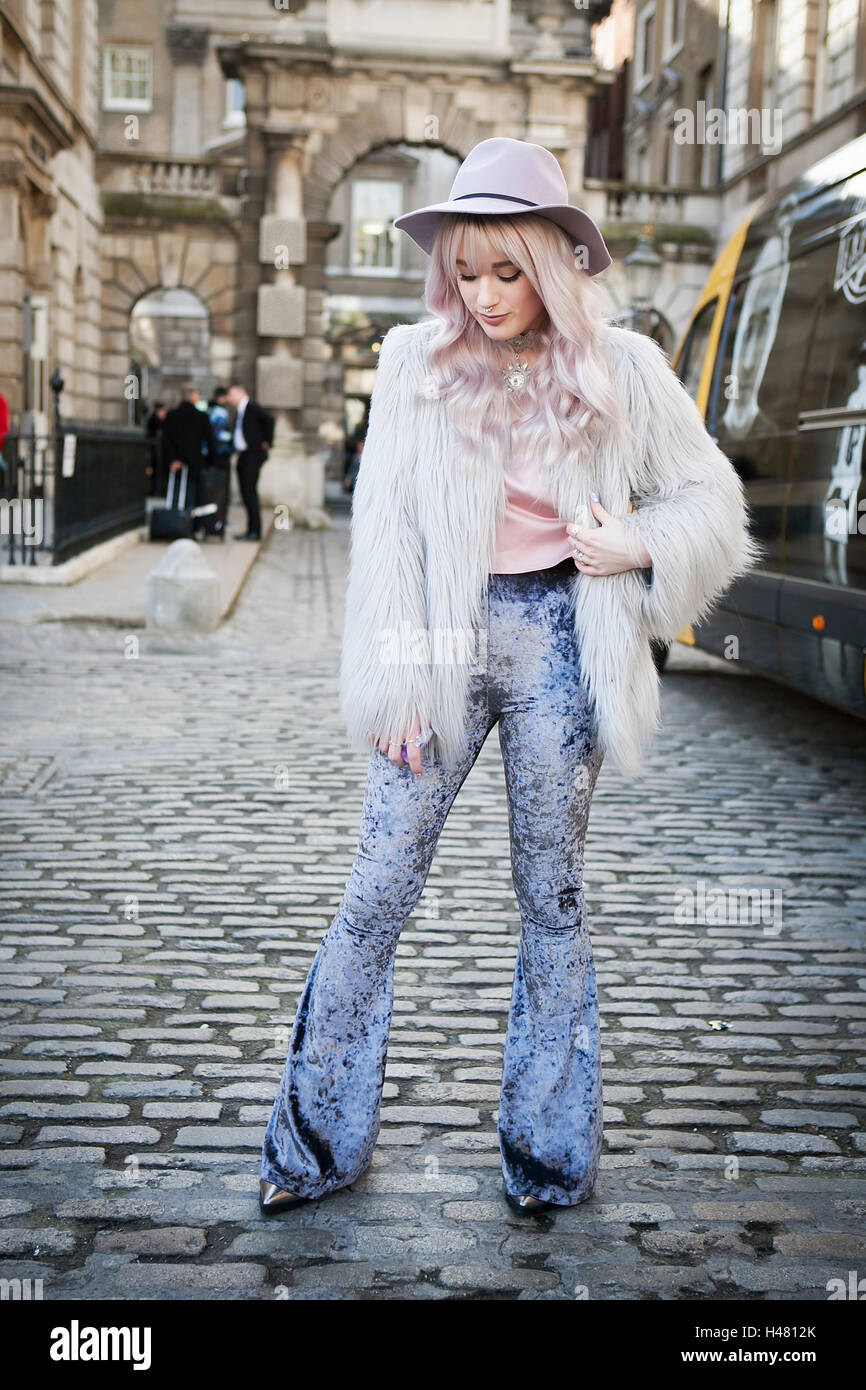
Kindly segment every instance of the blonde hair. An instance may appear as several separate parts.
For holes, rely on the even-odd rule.
[[[428,392],[446,400],[456,429],[470,455],[478,454],[482,436],[495,437],[506,447],[510,421],[502,403],[501,349],[487,336],[461,297],[456,262],[462,240],[462,255],[471,274],[485,253],[493,259],[506,259],[522,270],[547,311],[548,323],[538,333],[539,355],[521,399],[525,412],[512,428],[530,457],[550,464],[600,431],[611,430],[622,439],[628,430],[603,352],[602,293],[577,261],[574,245],[566,232],[549,220],[528,212],[517,217],[446,214],[441,220],[431,254],[426,285],[426,307],[442,321],[430,349]]]

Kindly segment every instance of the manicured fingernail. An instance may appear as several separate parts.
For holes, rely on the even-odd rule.
[[[592,491],[590,491],[589,495],[592,500],[599,500],[598,494]]]

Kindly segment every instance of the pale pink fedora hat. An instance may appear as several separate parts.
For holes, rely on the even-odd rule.
[[[594,276],[613,263],[599,228],[589,215],[568,202],[567,184],[556,157],[543,146],[506,137],[494,137],[482,141],[473,148],[460,166],[454,179],[448,201],[408,212],[395,219],[394,226],[404,231],[427,253],[431,253],[441,218],[448,213],[479,215],[513,215],[531,212],[553,221],[567,233],[575,244],[587,247],[587,271]]]

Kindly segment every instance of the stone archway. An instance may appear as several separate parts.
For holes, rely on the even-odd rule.
[[[188,379],[198,384],[201,396],[208,396],[217,381],[211,362],[211,338],[210,317],[204,301],[194,292],[181,288],[152,290],[138,299],[131,310],[129,328],[131,364],[139,363],[146,369],[146,379],[141,379],[141,392],[151,403],[158,398],[169,407],[178,403],[182,383]]]
[[[113,217],[106,226],[102,247],[103,376],[101,385],[102,415],[106,421],[126,423],[128,416],[128,384],[132,346],[129,328],[135,307],[149,295],[190,294],[201,306],[209,326],[207,364],[200,372],[204,384],[229,378],[234,372],[238,326],[238,235],[233,226],[227,236],[225,224],[216,231],[205,226],[128,225]],[[145,353],[138,354],[142,360],[148,360]]]

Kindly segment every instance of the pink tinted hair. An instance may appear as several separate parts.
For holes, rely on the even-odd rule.
[[[516,217],[446,214],[442,219],[431,254],[426,286],[426,307],[442,321],[427,359],[434,395],[447,399],[454,424],[470,453],[478,451],[482,434],[507,444],[508,415],[503,407],[502,350],[487,337],[461,297],[456,262],[461,245],[467,273],[475,273],[486,252],[492,261],[508,259],[525,274],[547,311],[549,322],[539,334],[540,353],[520,401],[524,404],[523,417],[512,426],[528,456],[550,464],[599,430],[611,430],[622,439],[628,439],[628,431],[603,354],[602,293],[578,262],[571,238],[554,223],[531,213]]]

